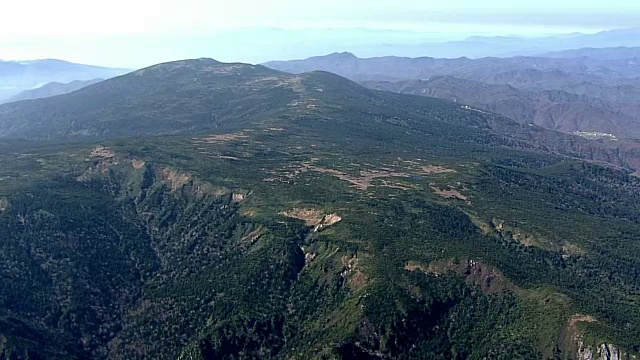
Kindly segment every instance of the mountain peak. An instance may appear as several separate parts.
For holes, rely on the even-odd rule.
[[[242,63],[225,63],[209,58],[200,58],[196,59],[191,59],[168,62],[155,65],[135,71],[133,74],[137,76],[150,75],[155,76],[159,74],[191,73],[195,74],[202,73],[236,75],[267,72],[274,72],[274,70],[268,69],[262,66]]]
[[[150,69],[172,68],[181,67],[188,67],[211,66],[215,66],[223,64],[216,60],[209,58],[198,58],[196,59],[189,59],[173,61],[158,64],[150,66],[141,70]]]
[[[323,57],[332,58],[344,60],[345,59],[358,59],[358,57],[352,53],[350,52],[345,52],[347,51],[343,52],[337,52],[324,56],[320,56]]]

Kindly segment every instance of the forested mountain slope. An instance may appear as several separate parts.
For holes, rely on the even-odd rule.
[[[291,75],[253,66],[198,60],[164,64],[54,98],[0,106],[0,328],[0,355],[6,359],[246,359],[250,358],[437,359],[572,359],[609,352],[634,357],[638,352],[640,305],[639,180],[631,175],[633,163],[608,145],[513,122],[494,114],[440,100],[368,90],[335,75],[321,72]]]

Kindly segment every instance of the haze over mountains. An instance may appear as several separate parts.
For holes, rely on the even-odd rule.
[[[626,46],[612,47],[608,46],[603,48],[587,47],[576,49],[556,51],[539,54],[538,56],[556,58],[573,58],[586,57],[598,60],[611,60],[632,59],[640,57],[640,47],[630,47]]]
[[[453,58],[466,57],[471,58],[494,57],[533,56],[545,53],[583,48],[640,47],[640,28],[632,28],[599,32],[594,34],[582,34],[578,33],[538,37],[534,36],[527,37],[523,36],[472,36],[460,41],[440,41],[414,42],[410,44],[392,43],[355,47],[351,47],[352,51],[360,56],[367,57],[378,57],[392,54],[397,56],[410,57],[428,56],[438,58]]]
[[[75,81],[86,81],[101,78],[105,79],[124,74],[130,70],[123,69],[115,69],[86,65],[76,64],[64,61],[52,59],[45,60],[19,61],[0,61],[0,102],[6,101],[9,98],[18,94],[23,91],[32,90],[53,82],[68,83]]]
[[[53,82],[45,84],[44,86],[29,90],[25,90],[15,95],[4,100],[0,100],[0,103],[4,103],[35,99],[44,98],[66,94],[97,83],[102,81],[105,79],[93,79],[91,80],[75,80],[68,83]]]

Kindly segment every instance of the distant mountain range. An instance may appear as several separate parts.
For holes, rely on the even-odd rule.
[[[483,58],[477,59],[463,58],[451,59],[426,57],[414,58],[391,56],[368,58],[358,58],[353,53],[343,52],[300,60],[268,62],[264,64],[270,68],[293,73],[298,73],[317,70],[330,71],[357,81],[374,80],[392,80],[427,79],[434,76],[451,75],[491,83],[503,83],[509,81],[504,76],[514,78],[510,81],[517,81],[517,77],[523,74],[528,77],[532,75],[539,77],[533,81],[537,84],[545,74],[559,83],[567,80],[580,81],[588,80],[608,83],[607,78],[620,79],[632,79],[637,82],[640,75],[640,59],[599,60],[585,57],[579,58],[512,57],[508,58]]]
[[[397,42],[363,46],[341,47],[353,51],[361,56],[371,57],[392,54],[399,56],[415,57],[426,56],[442,58],[450,58],[467,57],[471,58],[492,57],[508,57],[525,55],[530,56],[548,52],[585,48],[630,47],[640,47],[640,28],[631,28],[606,31],[593,34],[583,34],[579,33],[537,37],[507,36],[474,36],[458,41],[433,41],[406,43]]]
[[[546,128],[568,133],[583,132],[587,131],[614,134],[626,134],[633,137],[640,137],[640,104],[623,104],[571,93],[563,90],[529,90],[519,89],[509,85],[489,84],[447,76],[440,76],[426,81],[412,80],[397,82],[362,82],[363,85],[374,89],[446,99],[458,103],[467,104],[508,117],[522,123],[533,123]]]
[[[265,65],[278,70],[296,73],[318,70],[333,72],[377,89],[449,99],[499,113],[522,122],[532,122],[547,128],[567,132],[583,131],[606,132],[621,137],[640,137],[640,61],[637,57],[624,58],[623,53],[633,55],[635,50],[627,48],[607,49],[578,50],[571,52],[551,54],[556,57],[529,57],[460,59],[410,58],[393,56],[361,59],[350,53],[339,53],[299,60],[280,62],[270,62]],[[595,56],[568,57],[582,53],[591,53]]]
[[[53,82],[64,83],[68,83],[79,80],[84,81],[101,78],[104,79],[110,78],[124,74],[131,70],[121,69],[109,68],[78,64],[52,59],[45,60],[19,61],[0,61],[0,101],[5,100],[22,92],[28,90],[32,90]]]
[[[617,47],[595,48],[591,47],[543,53],[539,56],[545,57],[558,58],[572,58],[587,57],[598,60],[609,60],[632,59],[640,58],[640,47],[631,47],[621,46]]]
[[[90,80],[76,80],[69,83],[65,83],[53,82],[32,90],[26,90],[16,95],[4,100],[0,100],[0,103],[5,103],[26,100],[37,99],[66,94],[97,83],[102,81],[105,79],[94,79]]]

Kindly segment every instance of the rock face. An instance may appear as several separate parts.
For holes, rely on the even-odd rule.
[[[579,360],[593,360],[593,352],[591,347],[585,347],[584,343],[580,340],[578,349],[577,358]]]
[[[633,355],[630,355],[623,351],[616,345],[604,343],[597,347],[595,351],[592,346],[585,346],[584,342],[580,341],[579,343],[577,357],[578,360],[611,360],[636,359],[637,357]]]
[[[314,232],[318,232],[321,231],[327,227],[332,225],[342,220],[342,218],[336,214],[328,214],[330,215],[325,215],[321,220],[314,228]]]

